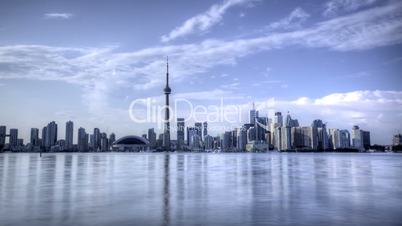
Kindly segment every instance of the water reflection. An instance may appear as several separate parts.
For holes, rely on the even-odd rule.
[[[45,154],[41,159],[38,154],[0,154],[0,225],[165,225],[340,225],[398,225],[402,220],[400,212],[402,205],[402,155],[392,154],[249,154],[183,154],[109,153]]]

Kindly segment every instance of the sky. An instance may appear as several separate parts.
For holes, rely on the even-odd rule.
[[[91,134],[95,126],[108,133],[115,132],[118,138],[125,135],[141,135],[151,127],[160,128],[158,121],[143,123],[133,122],[129,113],[130,106],[133,100],[151,98],[154,105],[163,105],[163,91],[166,68],[166,56],[169,56],[170,84],[172,90],[171,101],[185,99],[198,106],[216,106],[223,109],[234,106],[242,109],[241,118],[235,122],[223,122],[211,123],[210,133],[214,135],[221,134],[228,127],[237,127],[248,121],[247,115],[254,102],[261,115],[266,115],[271,119],[275,111],[288,112],[304,126],[309,126],[314,119],[321,119],[327,123],[327,128],[351,129],[354,124],[371,132],[372,143],[391,144],[393,134],[402,132],[402,2],[395,0],[281,0],[168,1],[160,0],[136,1],[72,1],[49,1],[1,0],[0,5],[0,124],[12,128],[19,128],[19,136],[27,140],[32,127],[41,128],[54,119],[59,125],[59,140],[64,137],[65,121],[72,120],[75,128],[84,127]],[[183,103],[173,113],[173,117],[187,117],[189,110]],[[136,105],[133,111],[143,115],[145,107]],[[192,125],[194,121],[189,120],[186,125]]]

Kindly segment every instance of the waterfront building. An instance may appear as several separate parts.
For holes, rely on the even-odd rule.
[[[348,130],[340,130],[339,132],[340,148],[350,148],[351,138],[351,136]]]
[[[227,131],[223,134],[222,145],[222,150],[225,151],[230,151],[232,147],[232,131]]]
[[[202,123],[200,122],[196,122],[194,126],[195,130],[196,130],[196,134],[201,138],[202,138]]]
[[[42,135],[41,133],[42,137],[41,135],[42,139],[41,144],[41,149],[45,149],[45,146],[47,142],[46,139],[47,130],[47,126],[46,126],[42,128]]]
[[[77,138],[78,144],[78,151],[82,152],[87,151],[88,151],[88,137],[89,137],[87,133],[86,133],[84,128],[80,127],[78,130],[78,140]]]
[[[361,130],[360,130],[359,126],[355,125],[352,129],[352,146],[357,149],[361,150],[363,149],[362,134]]]
[[[288,127],[292,128],[293,127],[299,127],[299,123],[297,119],[292,119],[289,113],[289,111],[286,118],[285,126]]]
[[[155,149],[156,147],[156,134],[154,130],[154,128],[150,128],[149,130],[148,128],[148,136],[149,146],[151,149]]]
[[[177,118],[177,148],[178,150],[182,150],[184,148],[185,136],[185,119],[183,118]]]
[[[334,129],[332,128],[328,130],[329,132],[329,148],[332,149],[339,149],[341,147],[340,136],[340,130],[338,129]]]
[[[112,147],[113,151],[132,152],[134,152],[145,151],[149,149],[149,141],[146,139],[142,137],[132,135],[130,136],[126,136],[116,140]],[[163,133],[162,136],[163,138]]]
[[[1,150],[5,147],[6,141],[6,126],[1,125],[0,128],[0,151],[3,151]]]
[[[255,127],[251,127],[247,129],[247,142],[250,142],[256,140],[256,136]]]
[[[190,142],[191,138],[195,133],[196,135],[196,129],[193,127],[187,127],[187,132],[186,130],[187,141],[186,139],[187,143],[187,146],[190,146]]]
[[[30,139],[30,144],[33,146],[38,146],[39,144],[39,129],[35,128],[31,128]]]
[[[268,130],[268,118],[266,117],[258,117],[255,119],[256,123],[255,129],[256,131],[256,136],[255,136],[257,141],[265,141],[265,134]]]
[[[211,136],[210,135],[206,135],[204,138],[204,146],[206,150],[209,150],[214,149],[214,138]]]
[[[246,149],[247,141],[247,131],[243,126],[241,129],[237,130],[237,149],[240,151],[244,151]]]
[[[109,150],[109,142],[107,136],[107,134],[105,133],[101,133],[101,145],[100,150],[103,152],[105,152]]]
[[[18,145],[18,129],[16,129],[12,128],[11,130],[10,128],[9,142],[10,150],[11,150],[15,149]]]
[[[362,143],[363,147],[365,150],[369,150],[371,145],[370,132],[368,131],[362,130]]]
[[[93,143],[92,147],[94,151],[99,151],[101,147],[101,136],[100,129],[98,128],[94,128],[93,137],[93,142],[91,142],[91,144]]]
[[[276,127],[274,132],[275,134],[275,147],[273,147],[277,150],[282,150],[282,131],[281,133],[282,127]]]
[[[326,125],[319,119],[317,119],[312,122],[312,148],[315,150],[324,150],[328,149],[328,134],[326,129]]]
[[[255,125],[255,122],[257,121],[255,121],[258,116],[258,111],[256,111],[255,106],[255,105],[253,102],[253,107],[251,111],[250,109],[249,116],[249,122],[250,124]]]
[[[116,137],[114,133],[111,133],[109,136],[109,144],[110,148],[109,146],[110,150],[112,145],[113,145],[116,140]],[[156,138],[156,133],[155,135],[155,140]]]
[[[274,126],[275,128],[282,127],[283,125],[283,118],[281,112],[275,112],[274,121]]]
[[[290,150],[292,149],[291,142],[291,128],[289,127],[282,127],[281,130],[281,140],[282,144],[281,145],[281,149],[279,150]]]
[[[65,143],[66,141],[66,149],[70,151],[73,150],[73,138],[74,130],[74,126],[72,121],[67,121],[66,124]]]
[[[46,133],[45,148],[48,150],[53,146],[56,144],[57,140],[58,131],[58,127],[54,120],[47,125]]]
[[[207,134],[208,136],[208,124],[205,120],[205,122],[203,122],[203,136],[204,138]]]

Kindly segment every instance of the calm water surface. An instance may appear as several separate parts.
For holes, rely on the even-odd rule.
[[[346,225],[402,225],[402,154],[297,154],[266,153],[256,154],[195,154],[108,153],[46,154],[40,158],[38,154],[4,154],[0,155],[0,225],[32,225],[36,226],[65,225],[117,225],[184,225]]]

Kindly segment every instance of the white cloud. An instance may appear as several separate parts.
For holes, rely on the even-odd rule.
[[[340,12],[348,12],[356,10],[361,8],[367,6],[371,5],[377,1],[378,0],[330,0],[332,1],[328,1],[325,5],[325,9],[323,13],[324,16],[334,16],[338,14]]]
[[[202,32],[206,31],[221,21],[226,11],[232,7],[239,5],[245,5],[252,0],[226,0],[219,4],[215,4],[210,7],[207,11],[197,15],[185,21],[181,26],[177,27],[168,34],[161,37],[161,42],[168,42],[177,38],[181,37],[198,32]]]
[[[270,29],[281,29],[285,30],[292,29],[300,28],[303,23],[310,17],[310,14],[309,14],[301,8],[296,8],[286,17],[276,22],[272,23],[267,27]]]
[[[69,13],[48,13],[44,14],[44,16],[46,19],[69,19],[74,16],[72,15],[74,14]]]

